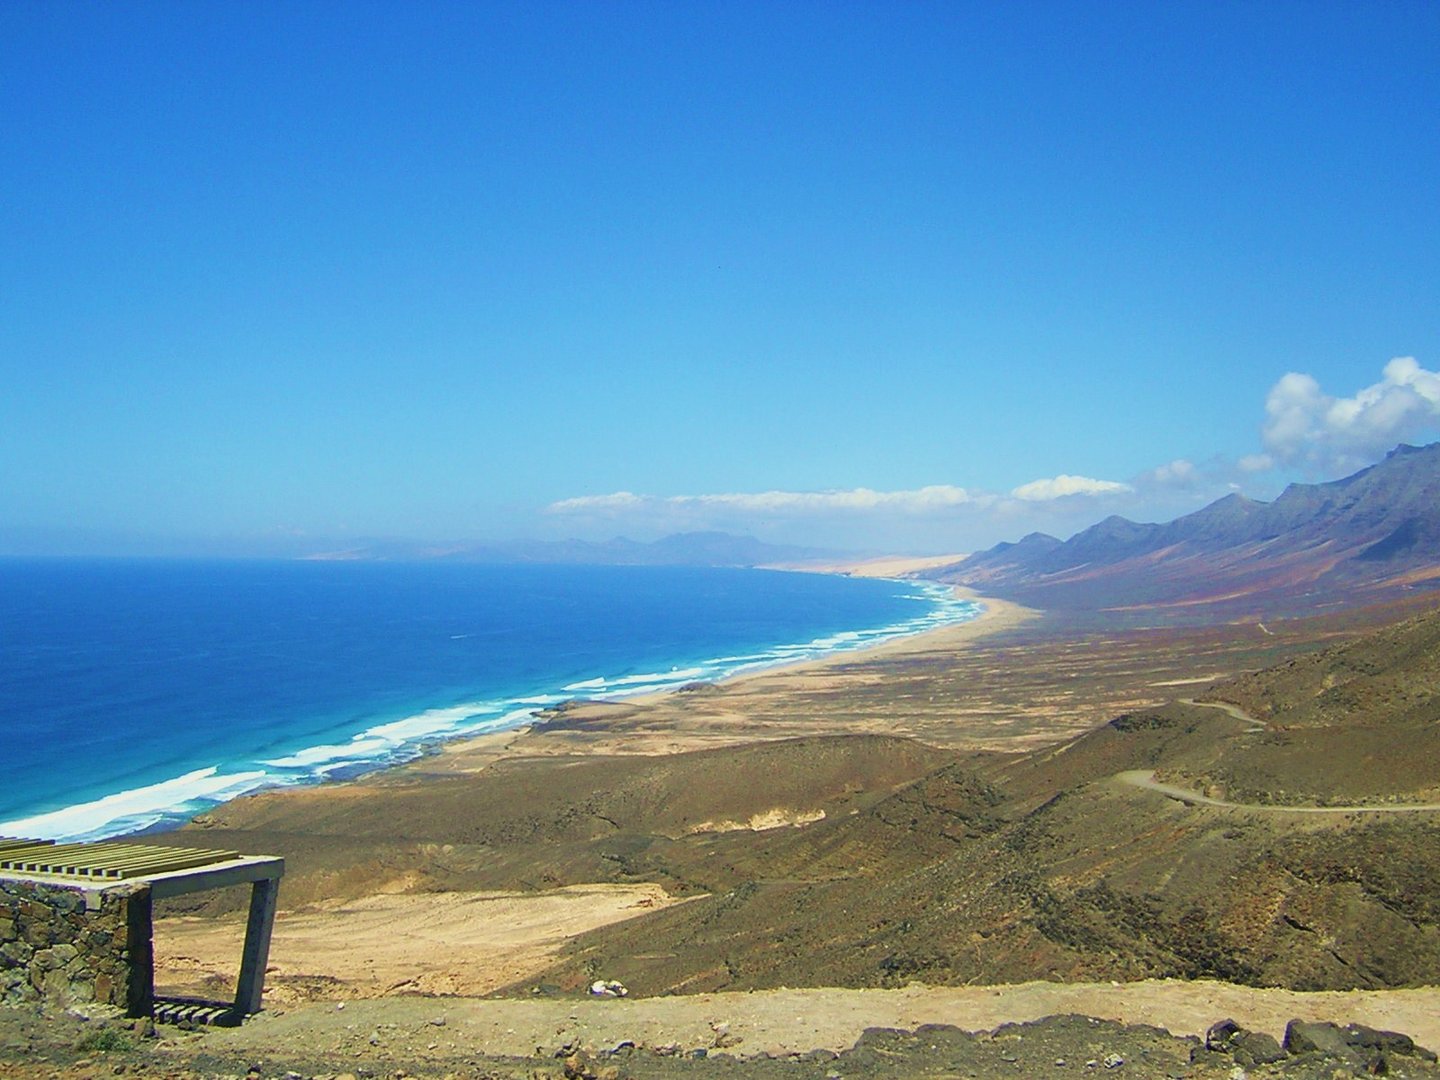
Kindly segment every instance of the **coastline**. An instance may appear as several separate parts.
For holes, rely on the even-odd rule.
[[[11,815],[3,831],[73,841],[165,832],[180,828],[191,818],[241,797],[267,792],[344,783],[402,768],[473,740],[503,737],[530,727],[537,713],[572,702],[647,702],[673,693],[694,680],[726,683],[792,667],[853,657],[930,632],[925,615],[912,620],[902,616],[900,620],[857,630],[843,629],[809,640],[799,637],[757,649],[755,656],[725,655],[721,644],[711,659],[696,661],[679,655],[671,668],[663,664],[604,678],[585,677],[569,684],[539,684],[512,697],[478,700],[468,705],[417,704],[414,712],[379,719],[357,733],[340,733],[297,749],[201,762],[187,772],[47,810]],[[872,572],[838,564],[825,570],[827,576],[877,577]],[[928,616],[945,619],[944,601],[924,605]],[[885,565],[901,572],[917,562],[889,560]],[[935,583],[906,583],[936,591]],[[920,567],[934,560],[917,560]]]
[[[1041,613],[1011,602],[987,597],[955,585],[951,592],[980,606],[973,618],[817,658],[801,659],[739,672],[692,690],[682,687],[623,697],[574,700],[542,712],[534,721],[504,730],[447,740],[419,759],[391,766],[398,773],[471,772],[507,758],[675,753],[760,740],[822,733],[823,724],[805,732],[779,727],[768,733],[740,724],[730,735],[712,725],[702,725],[703,730],[688,730],[678,715],[704,705],[710,692],[741,692],[749,696],[794,695],[802,682],[814,682],[839,671],[868,680],[870,668],[880,663],[940,658],[1039,618]],[[625,722],[646,713],[658,715],[640,723]]]
[[[795,680],[810,679],[841,668],[862,672],[875,661],[944,656],[993,634],[1004,632],[1040,617],[1041,613],[1011,602],[982,596],[962,586],[947,586],[952,596],[977,605],[974,617],[851,647],[836,648],[821,656],[768,662],[706,682],[675,685],[647,692],[569,698],[527,711],[531,719],[489,731],[444,737],[420,748],[413,758],[387,763],[359,763],[344,773],[325,776],[309,783],[268,785],[216,806],[270,793],[327,792],[343,787],[387,786],[429,776],[480,771],[506,759],[670,754],[791,736],[747,730],[729,736],[710,731],[687,737],[661,720],[659,730],[639,730],[624,723],[621,717],[689,704],[708,690],[790,694]],[[886,557],[814,567],[768,566],[754,569],[905,580],[900,575],[958,561],[965,556]],[[179,821],[164,832],[185,827]]]

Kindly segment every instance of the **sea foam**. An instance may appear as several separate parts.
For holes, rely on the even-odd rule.
[[[261,770],[221,774],[218,767],[211,766],[154,784],[140,787],[50,812],[0,823],[0,835],[73,841],[92,840],[127,832],[141,831],[188,810],[193,811],[228,800],[275,782],[275,778]]]

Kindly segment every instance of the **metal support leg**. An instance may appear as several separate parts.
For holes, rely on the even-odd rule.
[[[253,883],[234,1010],[242,1016],[260,1012],[264,980],[277,904],[279,877],[259,880]]]

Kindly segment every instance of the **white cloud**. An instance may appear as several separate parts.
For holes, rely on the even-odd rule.
[[[615,511],[641,507],[647,503],[647,498],[625,491],[621,491],[612,494],[569,498],[554,503],[547,507],[547,513],[568,513],[602,511]]]
[[[1165,486],[1188,486],[1196,482],[1200,475],[1199,471],[1193,463],[1184,459],[1178,459],[1144,473],[1141,479],[1147,482]]]
[[[669,500],[673,502],[694,502],[748,511],[793,513],[879,510],[921,513],[940,511],[971,504],[977,501],[966,489],[947,485],[931,485],[919,489],[887,492],[862,488],[814,493],[773,491],[756,494],[728,494],[685,497]]]
[[[1012,497],[1029,502],[1047,501],[1076,495],[1091,496],[1126,493],[1133,491],[1129,485],[1117,482],[1063,474],[1053,478],[1036,480],[1017,487],[1011,493]]]
[[[993,496],[972,494],[963,488],[949,485],[931,485],[916,490],[878,491],[866,488],[817,492],[797,492],[779,491],[667,496],[641,496],[624,491],[606,495],[574,497],[553,503],[546,510],[553,514],[606,513],[645,510],[726,510],[748,513],[795,515],[835,513],[864,513],[878,511],[918,514],[936,513],[964,506],[983,505],[993,500]]]
[[[1271,455],[1262,453],[1242,456],[1237,463],[1238,468],[1244,473],[1254,473],[1267,471],[1275,467],[1276,461]]]
[[[1265,402],[1266,418],[1262,430],[1263,442],[1272,462],[1309,465],[1321,469],[1348,469],[1371,462],[1381,453],[1427,429],[1440,427],[1440,374],[1426,370],[1412,357],[1397,357],[1385,365],[1381,380],[1356,392],[1351,398],[1336,398],[1325,393],[1313,376],[1294,372],[1284,375],[1271,389]]]

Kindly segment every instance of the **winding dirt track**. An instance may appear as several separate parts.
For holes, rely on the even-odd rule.
[[[1156,781],[1154,772],[1149,770],[1130,770],[1116,775],[1115,779],[1131,786],[1153,791],[1191,806],[1202,805],[1212,807],[1285,814],[1330,814],[1440,812],[1440,803],[1393,805],[1292,806],[1240,803],[1213,798],[1189,789]]]
[[[1246,734],[1265,731],[1269,728],[1266,723],[1256,718],[1238,706],[1227,702],[1204,702],[1187,698],[1179,700],[1181,704],[1194,707],[1218,709],[1225,712],[1233,718],[1247,725]]]
[[[1376,813],[1404,813],[1440,811],[1440,803],[1429,803],[1394,805],[1288,806],[1246,803],[1240,803],[1214,798],[1193,790],[1157,781],[1153,770],[1130,770],[1116,775],[1115,779],[1122,783],[1158,793],[1191,806],[1197,805],[1271,813],[1332,814]],[[1234,704],[1222,702],[1202,702],[1191,699],[1182,699],[1181,704],[1220,709],[1247,726],[1244,735],[1267,730],[1267,725]]]

